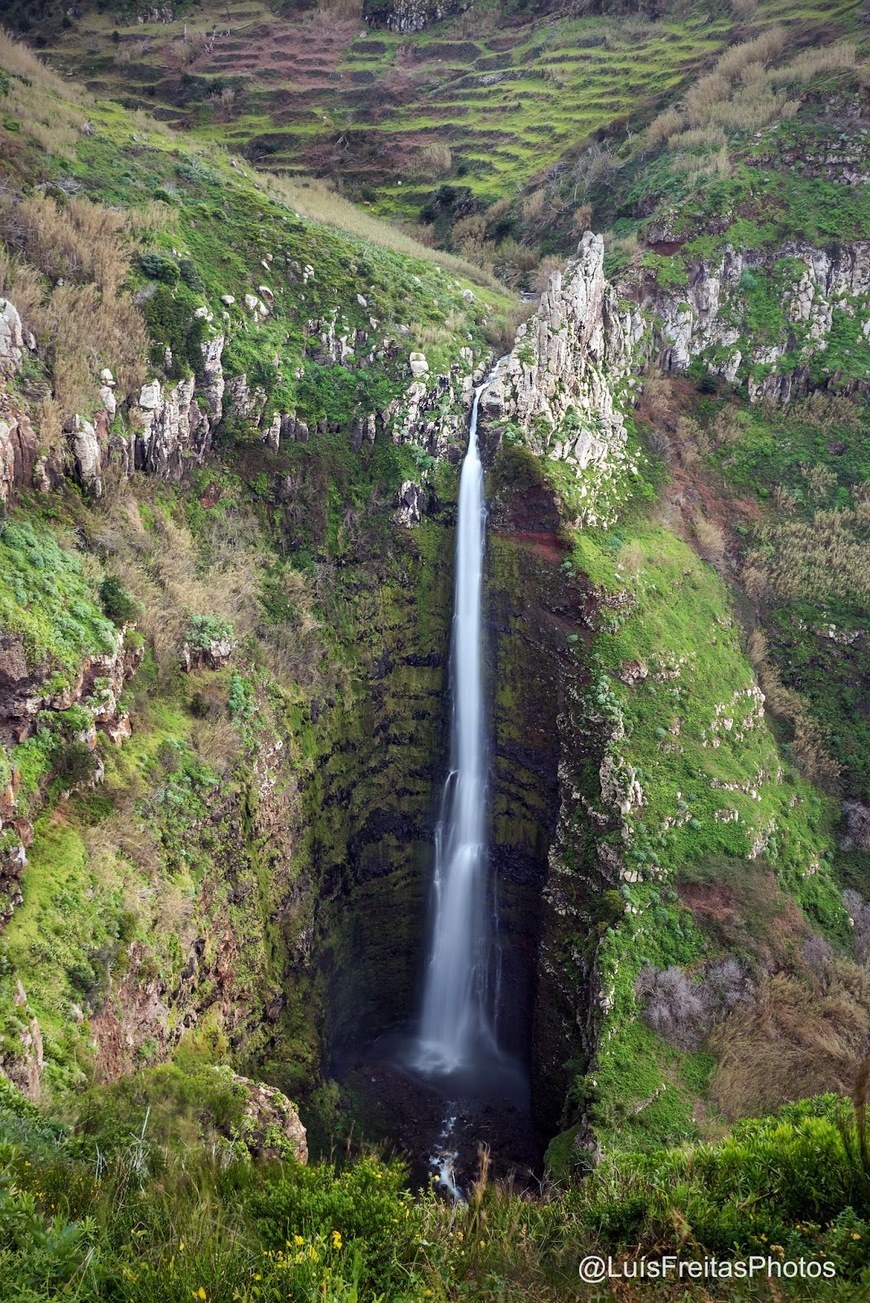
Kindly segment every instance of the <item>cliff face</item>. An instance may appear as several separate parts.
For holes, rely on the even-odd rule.
[[[483,398],[484,421],[505,429],[516,426],[524,442],[536,455],[561,464],[573,488],[572,505],[577,504],[576,524],[606,523],[608,516],[608,487],[636,472],[636,465],[627,448],[627,434],[622,409],[636,383],[630,376],[635,347],[642,335],[641,317],[619,301],[603,274],[603,238],[588,231],[563,272],[554,272],[533,317],[518,328],[515,347],[499,367],[496,377]]]
[[[826,386],[841,392],[867,392],[867,360],[870,356],[870,243],[865,241],[843,242],[832,248],[819,248],[802,241],[791,241],[774,251],[740,250],[728,244],[716,258],[689,261],[685,286],[665,289],[657,278],[638,269],[623,280],[620,287],[650,320],[648,355],[651,362],[665,371],[684,372],[697,358],[709,372],[731,383],[744,382],[751,402],[771,398],[781,403]]]
[[[470,6],[472,0],[366,0],[363,11],[365,21],[375,27],[384,27],[391,31],[409,33],[420,31],[446,17],[462,12]]]

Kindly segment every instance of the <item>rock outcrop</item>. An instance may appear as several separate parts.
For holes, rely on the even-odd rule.
[[[470,0],[366,0],[364,11],[364,20],[375,27],[383,27],[395,32],[410,32],[419,31],[448,16],[462,12],[468,7]]]
[[[24,339],[21,319],[17,309],[8,299],[0,298],[0,374],[9,375],[17,369],[22,357],[24,345]]]
[[[251,1158],[263,1161],[292,1159],[304,1165],[308,1161],[307,1134],[295,1108],[288,1098],[277,1089],[236,1074],[229,1067],[219,1067],[214,1070],[231,1084],[235,1093],[244,1100],[241,1119],[228,1124],[222,1131],[235,1149],[242,1144]]]
[[[39,1103],[42,1093],[42,1078],[44,1066],[44,1049],[40,1024],[28,1007],[27,996],[23,986],[18,979],[13,997],[13,1006],[9,1020],[15,1027],[18,1036],[7,1036],[7,1043],[0,1055],[0,1073],[34,1103]],[[13,1029],[7,1026],[7,1033]]]
[[[537,454],[566,464],[580,481],[579,495],[590,502],[580,519],[590,524],[597,518],[596,493],[616,474],[631,468],[626,448],[626,429],[619,405],[619,394],[634,387],[629,375],[635,349],[644,332],[640,315],[621,305],[603,273],[603,238],[587,231],[578,247],[577,255],[562,272],[553,272],[536,314],[518,328],[514,349],[499,366],[496,376],[482,397],[482,416],[487,423],[508,422],[520,427],[530,448]]]
[[[401,486],[397,496],[399,504],[393,515],[393,522],[405,528],[410,528],[420,523],[428,505],[428,496],[424,488],[419,484],[413,481],[404,481]]]
[[[38,455],[38,440],[27,416],[8,400],[0,387],[0,505],[9,502],[15,488],[29,487],[32,483]]]
[[[39,712],[47,710],[63,711],[86,699],[91,704],[95,720],[102,725],[120,726],[126,717],[119,709],[119,699],[125,683],[135,672],[144,654],[143,646],[133,650],[125,648],[123,636],[119,631],[115,650],[91,656],[82,663],[74,680],[59,692],[52,692],[49,677],[40,668],[29,666],[22,641],[16,634],[0,634],[0,740],[9,743],[20,743],[35,732]]]
[[[180,655],[181,668],[185,673],[202,668],[218,670],[228,664],[236,645],[235,641],[229,634],[206,640],[199,644],[188,641],[184,642]]]
[[[699,260],[689,264],[686,288],[663,290],[653,270],[636,268],[624,279],[624,287],[652,321],[649,348],[650,360],[666,371],[683,371],[697,358],[702,359],[708,370],[730,382],[745,381],[751,401],[771,398],[780,402],[832,383],[845,390],[870,387],[860,359],[870,340],[870,241],[857,241],[823,249],[801,242],[788,242],[776,251],[742,250],[726,245],[716,260]],[[831,349],[833,335],[842,336],[843,351]]]

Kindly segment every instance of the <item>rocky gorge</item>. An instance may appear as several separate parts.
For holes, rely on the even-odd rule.
[[[822,1168],[840,1174],[861,1150],[835,1099],[850,1092],[868,1031],[864,712],[868,245],[860,213],[838,239],[754,224],[752,167],[774,167],[757,133],[697,183],[696,211],[643,191],[686,176],[678,149],[647,123],[642,166],[630,133],[610,184],[637,229],[597,231],[591,204],[562,233],[561,171],[546,181],[558,258],[543,259],[521,304],[490,271],[399,232],[305,215],[277,179],[104,99],[78,99],[22,46],[2,37],[0,95],[14,120],[0,204],[0,964],[0,1102],[22,1191],[53,1143],[82,1179],[75,1225],[117,1177],[119,1207],[164,1178],[175,1197],[247,1218],[216,1267],[204,1251],[187,1276],[179,1242],[154,1262],[188,1298],[252,1298],[287,1272],[305,1296],[393,1298],[470,1297],[572,1297],[577,1244],[668,1245],[683,1185],[733,1145],[828,1146]],[[477,417],[487,508],[482,612],[490,817],[485,872],[497,916],[502,1052],[521,1068],[529,1099],[458,1101],[458,1132],[446,1131],[449,1100],[389,1056],[420,1011],[440,791],[449,779],[451,603],[459,478],[474,393],[482,384]],[[814,1237],[856,1276],[864,1205],[855,1173],[830,1194],[759,1194],[767,1238]],[[466,21],[451,5],[367,9],[364,21],[424,42],[432,25]],[[743,1205],[720,1225],[703,1200],[680,1214],[716,1252],[753,1245]],[[65,1280],[147,1288],[128,1247],[99,1283],[85,1247]],[[517,1214],[524,1228],[506,1287],[484,1225]],[[854,115],[865,91],[852,58],[827,58]],[[852,162],[809,182],[859,191],[864,173]],[[425,1191],[436,1168],[465,1190],[468,1206]],[[754,75],[797,77],[773,40]],[[47,109],[66,126],[60,145],[31,132]],[[832,92],[822,108],[810,95],[775,131],[839,104]],[[396,1277],[377,1275],[404,1233]],[[458,222],[487,223],[467,195]],[[369,1144],[391,1147],[400,1164],[371,1156]],[[32,184],[34,157],[53,182]]]

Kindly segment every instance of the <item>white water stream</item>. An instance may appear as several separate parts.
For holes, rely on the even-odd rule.
[[[440,822],[436,831],[433,919],[429,958],[425,976],[421,1019],[415,1057],[417,1066],[427,1073],[446,1074],[468,1071],[499,1058],[495,1026],[498,978],[497,909],[487,905],[487,743],[483,685],[482,588],[486,514],[482,468],[477,441],[478,402],[491,377],[475,390],[470,419],[468,448],[461,471],[458,506],[451,661],[452,710],[450,771],[443,791]]]

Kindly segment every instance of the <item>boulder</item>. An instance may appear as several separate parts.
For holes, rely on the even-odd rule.
[[[17,309],[8,299],[0,298],[0,372],[9,375],[15,372],[21,360],[24,344],[24,340],[21,319]]]
[[[72,435],[72,448],[76,475],[83,489],[94,497],[101,498],[103,490],[103,450],[94,425],[76,413]]]
[[[217,1129],[234,1147],[243,1146],[251,1158],[262,1161],[291,1160],[305,1164],[308,1158],[306,1129],[303,1125],[293,1104],[280,1090],[234,1073],[228,1066],[219,1066],[213,1070],[233,1086],[233,1092],[242,1102],[242,1116]]]
[[[15,488],[26,488],[31,486],[38,453],[38,438],[26,416],[16,410],[0,413],[0,504],[8,503]]]

